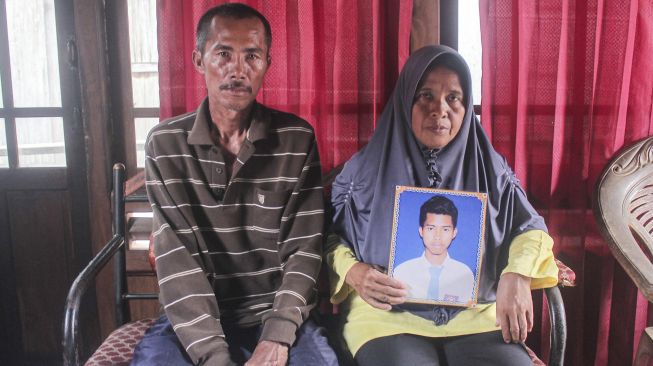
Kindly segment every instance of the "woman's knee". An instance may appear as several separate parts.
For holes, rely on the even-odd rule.
[[[355,356],[355,360],[359,366],[376,365],[429,365],[436,366],[440,365],[437,343],[431,338],[407,334],[400,334],[374,339],[364,344],[358,351]]]
[[[443,344],[443,350],[449,366],[464,365],[494,365],[519,366],[532,365],[532,362],[523,345],[514,343],[505,343],[499,331],[456,337],[451,339]]]

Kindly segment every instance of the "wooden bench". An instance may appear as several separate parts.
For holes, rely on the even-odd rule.
[[[76,278],[70,289],[66,306],[64,322],[64,366],[81,365],[78,331],[79,308],[82,297],[99,272],[115,256],[114,264],[116,328],[84,364],[89,366],[100,365],[129,365],[133,355],[134,348],[155,319],[151,318],[129,321],[129,313],[128,302],[133,300],[156,299],[157,293],[133,293],[128,291],[127,280],[126,252],[130,237],[126,218],[130,216],[125,211],[126,203],[148,202],[144,195],[125,194],[125,167],[121,164],[115,164],[113,171],[113,180],[114,190],[112,199],[113,213],[113,237]],[[550,329],[550,349],[548,357],[549,365],[555,366],[563,365],[567,333],[564,306],[559,288],[554,287],[543,290],[547,300]],[[327,327],[341,365],[353,364],[353,360],[346,347],[339,331],[341,319],[333,309],[322,301],[320,308],[322,323]],[[561,262],[557,261],[559,269],[559,286],[573,286],[575,282],[575,273]],[[341,167],[337,167],[324,176],[325,193]],[[321,292],[328,302],[328,283],[322,278]],[[529,353],[535,365],[546,365],[529,349]],[[153,259],[150,255],[150,264],[153,269]],[[141,250],[141,257],[146,253]]]

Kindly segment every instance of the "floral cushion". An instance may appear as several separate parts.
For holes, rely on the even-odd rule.
[[[84,366],[128,366],[132,359],[134,349],[148,328],[157,320],[153,318],[149,318],[126,324],[112,332],[88,360]],[[533,362],[533,366],[546,366],[544,362],[540,360],[532,350],[526,347],[526,351]]]
[[[555,260],[559,270],[558,277],[558,284],[563,287],[572,286],[576,286],[576,276],[573,270],[557,259]]]
[[[537,356],[530,348],[526,347],[525,347],[528,354],[532,361],[534,366],[546,366],[546,364],[537,357]]]
[[[133,356],[133,352],[136,345],[143,336],[146,330],[157,320],[153,318],[149,318],[125,324],[111,333],[89,359],[84,366],[124,366],[129,365]]]
[[[113,332],[109,336],[96,351],[87,362],[85,366],[124,365],[129,365],[133,355],[133,350],[144,334],[147,329],[154,323],[155,319],[151,318],[137,321],[124,325]],[[558,267],[559,271],[558,277],[560,286],[575,286],[576,275],[573,271],[563,263],[556,259],[556,263]],[[526,347],[526,349],[535,366],[545,366],[545,363],[541,361],[533,351]],[[151,246],[150,242],[150,263],[154,269],[155,265]]]

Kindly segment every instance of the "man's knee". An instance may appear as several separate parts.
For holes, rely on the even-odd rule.
[[[338,365],[338,361],[336,356],[328,341],[326,329],[316,324],[312,319],[308,319],[297,331],[297,338],[290,350],[289,359],[290,366],[309,365]]]
[[[175,366],[192,365],[192,362],[183,348],[170,323],[164,314],[148,329],[141,340],[137,345],[134,351],[134,355],[130,365],[133,366],[150,366],[148,365]]]

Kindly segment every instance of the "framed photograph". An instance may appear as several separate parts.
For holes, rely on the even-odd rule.
[[[445,190],[403,186],[397,186],[395,192],[394,215],[388,272],[391,276],[405,283],[409,288],[409,297],[407,302],[467,307],[472,307],[477,303],[479,282],[483,257],[487,195],[483,193]]]

